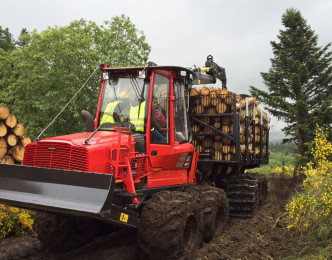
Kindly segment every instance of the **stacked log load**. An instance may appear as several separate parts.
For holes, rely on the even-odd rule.
[[[191,124],[193,133],[193,144],[198,152],[203,153],[208,153],[212,156],[202,160],[231,161],[235,159],[236,151],[236,144],[228,137],[234,137],[234,114],[237,113],[240,119],[239,128],[239,138],[241,159],[249,155],[250,157],[257,156],[265,157],[267,152],[267,134],[269,127],[269,119],[266,113],[257,108],[259,102],[253,97],[246,98],[240,95],[237,95],[225,89],[203,87],[202,88],[192,88],[190,93],[192,106],[191,111],[193,117],[199,120],[191,120]],[[246,135],[246,117],[249,123],[247,129],[248,134]],[[228,136],[224,136],[216,131],[216,129]],[[246,147],[246,142],[249,144]]]
[[[25,132],[24,126],[20,123],[15,115],[11,114],[9,108],[5,106],[0,106],[0,163],[9,164],[22,164],[24,155],[24,151],[27,144],[31,143],[31,138],[24,136]]]

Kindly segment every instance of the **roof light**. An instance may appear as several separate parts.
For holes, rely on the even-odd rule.
[[[141,70],[143,71],[139,71],[139,73],[138,78],[143,79],[145,79],[146,75],[145,70]]]
[[[102,74],[102,79],[104,80],[108,80],[109,79],[109,75],[107,71],[104,71]]]

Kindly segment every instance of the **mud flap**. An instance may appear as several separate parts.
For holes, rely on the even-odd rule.
[[[112,174],[104,174],[66,170],[14,165],[0,164],[0,203],[4,203],[13,206],[31,209],[51,212],[74,216],[88,217],[110,222],[114,222],[136,227],[137,224],[138,214],[121,206],[112,204],[113,198],[115,180]]]

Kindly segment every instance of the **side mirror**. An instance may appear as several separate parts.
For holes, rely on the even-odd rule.
[[[87,110],[82,110],[81,112],[81,116],[84,122],[85,122],[85,126],[86,132],[93,132],[94,130],[94,119],[90,112],[86,111]]]

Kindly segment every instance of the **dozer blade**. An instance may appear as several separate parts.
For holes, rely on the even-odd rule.
[[[10,205],[35,210],[47,211],[61,214],[95,218],[111,222],[115,222],[132,226],[136,226],[138,215],[136,212],[126,209],[121,206],[113,204],[113,197],[115,180],[112,174],[103,174],[66,170],[14,165],[0,164],[0,203],[4,203]]]

